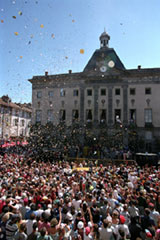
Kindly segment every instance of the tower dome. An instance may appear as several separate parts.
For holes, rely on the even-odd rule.
[[[108,46],[110,38],[110,37],[104,29],[104,32],[100,35],[99,40],[100,38],[100,48],[106,47],[110,47]]]

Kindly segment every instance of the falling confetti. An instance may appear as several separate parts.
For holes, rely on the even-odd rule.
[[[29,41],[28,44],[31,44],[31,41]]]
[[[24,56],[20,56],[20,59],[24,58],[22,57]]]
[[[14,33],[17,37],[19,33],[18,32],[14,32]]]
[[[55,35],[53,34],[50,35],[52,36],[50,37],[55,38]]]
[[[84,54],[84,49],[80,49],[80,54]]]
[[[32,33],[30,36],[31,40],[34,36]]]
[[[73,18],[72,22],[74,23],[75,21]]]
[[[68,59],[68,56],[65,56],[65,59]]]
[[[1,20],[1,23],[4,23],[4,20]]]
[[[22,13],[20,10],[18,13],[21,17]]]
[[[70,17],[73,15],[69,14]]]
[[[16,19],[16,16],[12,16],[13,19]]]
[[[40,27],[43,28],[44,26],[45,25],[41,24]]]

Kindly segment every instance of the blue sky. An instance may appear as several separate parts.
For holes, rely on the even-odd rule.
[[[99,48],[99,35],[103,32],[105,27],[111,38],[109,46],[114,48],[127,69],[137,68],[138,64],[145,68],[149,68],[160,67],[160,29],[159,25],[160,21],[160,0],[61,0],[0,0],[0,97],[4,94],[8,94],[14,102],[31,102],[31,85],[27,80],[36,75],[43,75],[46,70],[51,74],[66,73],[70,68],[74,72],[80,72],[82,71],[95,50]],[[80,49],[84,49],[84,54],[80,54]]]

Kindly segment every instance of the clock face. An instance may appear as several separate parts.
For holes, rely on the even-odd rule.
[[[114,61],[110,60],[108,63],[108,66],[111,68],[113,68],[115,65]]]
[[[101,66],[100,69],[101,72],[106,72],[107,71],[107,67],[105,66]]]

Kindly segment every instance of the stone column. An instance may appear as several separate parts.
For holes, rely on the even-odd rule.
[[[94,123],[98,123],[98,92],[99,88],[96,86],[94,86],[93,90],[94,88]]]
[[[80,87],[80,121],[83,125],[84,121],[84,87]]]
[[[128,124],[128,86],[126,85],[124,86],[123,87],[123,124],[126,125]]]
[[[108,114],[107,112],[108,118],[108,125],[111,125],[109,126],[113,125],[113,88],[114,87],[110,86],[108,88]]]

